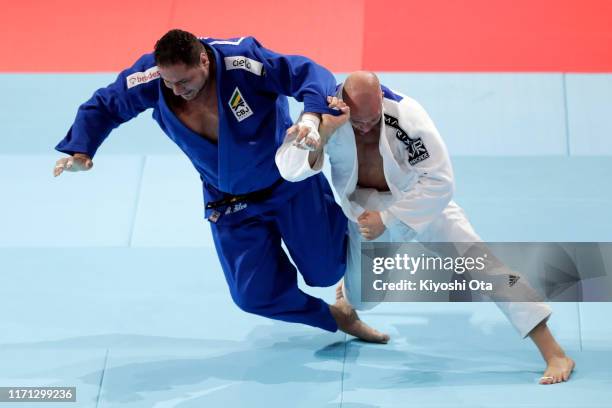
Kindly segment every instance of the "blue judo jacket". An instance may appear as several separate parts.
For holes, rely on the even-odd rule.
[[[219,124],[219,140],[217,145],[195,133],[181,123],[167,105],[162,90],[163,85],[152,53],[143,55],[132,67],[121,72],[114,83],[96,91],[90,99],[79,107],[75,121],[65,137],[56,147],[58,151],[70,154],[85,153],[93,157],[112,129],[153,107],[153,117],[164,131],[189,158],[206,184],[221,193],[243,194],[262,189],[274,184],[280,177],[274,158],[276,150],[283,142],[285,131],[291,124],[286,95],[304,103],[304,112],[332,113],[327,107],[326,96],[335,94],[335,78],[329,71],[305,57],[279,54],[264,48],[254,37],[243,37],[238,39],[224,40],[205,38],[200,40],[213,52],[216,64],[216,71]]]

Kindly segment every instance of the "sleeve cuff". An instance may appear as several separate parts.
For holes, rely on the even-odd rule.
[[[380,212],[381,219],[386,228],[390,229],[391,228],[395,226],[399,222],[400,222],[389,210],[385,210]]]
[[[324,154],[321,152],[314,166],[311,168],[309,161],[309,156],[310,152],[293,146],[289,143],[286,143],[278,149],[275,159],[276,163],[282,177],[289,181],[301,181],[320,172],[323,166],[324,161],[323,158]]]
[[[92,154],[86,146],[75,144],[65,144],[59,143],[55,148],[56,151],[67,154],[72,155],[76,153],[86,154],[92,158],[95,154],[95,150]]]

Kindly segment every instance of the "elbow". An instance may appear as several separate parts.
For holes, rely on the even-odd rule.
[[[453,197],[455,193],[455,186],[454,179],[451,177],[447,182],[447,193],[448,201],[452,200]]]

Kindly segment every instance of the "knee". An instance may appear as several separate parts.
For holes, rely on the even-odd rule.
[[[316,281],[312,282],[305,280],[308,285],[314,287],[326,287],[333,286],[341,280],[345,274],[347,269],[347,243],[345,239],[339,247],[328,247],[328,250],[326,254],[320,258],[318,263],[311,266],[317,268],[317,270],[310,273],[303,274],[306,279],[307,275],[313,281],[312,277],[316,277]]]
[[[238,293],[232,292],[232,298],[234,302],[242,311],[253,314],[260,315],[266,315],[265,311],[267,308],[265,304],[260,300],[256,298],[243,293],[242,294]]]
[[[305,282],[308,286],[315,287],[329,287],[338,283],[344,275],[346,268],[346,263],[343,261],[339,263],[337,259],[333,262],[321,263],[318,270],[313,273],[302,273]]]

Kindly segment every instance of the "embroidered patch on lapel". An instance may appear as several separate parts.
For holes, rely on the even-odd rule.
[[[414,165],[430,157],[426,147],[421,138],[410,138],[407,132],[406,132],[400,127],[398,119],[386,114],[384,116],[385,124],[396,129],[396,138],[402,142],[406,147],[408,151],[409,161],[409,165]]]
[[[228,103],[234,115],[238,122],[242,121],[253,115],[253,112],[242,95],[237,86]]]

